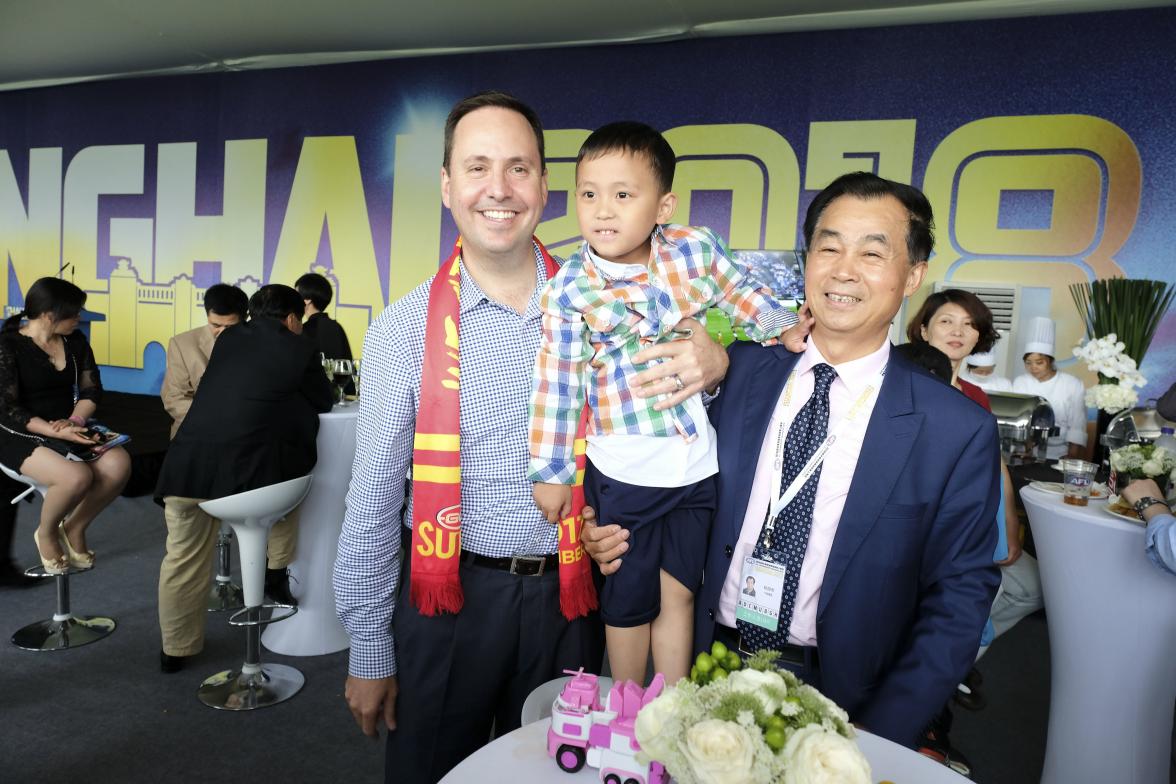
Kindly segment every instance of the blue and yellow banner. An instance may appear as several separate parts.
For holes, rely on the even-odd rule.
[[[558,255],[578,239],[572,198],[575,151],[591,129],[615,119],[638,119],[663,130],[679,156],[677,221],[711,226],[738,248],[798,248],[799,222],[815,192],[844,171],[864,169],[923,187],[935,208],[938,242],[925,291],[936,281],[995,283],[1019,289],[1020,316],[1049,315],[1058,320],[1058,359],[1082,336],[1067,284],[1114,275],[1171,280],[1176,276],[1176,145],[1172,108],[1176,103],[1176,8],[1143,11],[412,59],[265,71],[132,79],[0,93],[0,263],[0,301],[15,308],[36,277],[61,273],[89,292],[88,308],[107,317],[91,326],[92,343],[109,388],[155,393],[163,374],[163,348],[172,335],[203,323],[202,290],[220,280],[251,290],[267,282],[291,282],[309,269],[325,273],[337,287],[332,311],[358,347],[370,318],[435,271],[457,234],[440,201],[441,125],[451,103],[479,89],[504,88],[536,107],[545,124],[551,196],[537,235]],[[1176,378],[1176,317],[1169,313],[1142,366],[1153,397]],[[1091,381],[1072,361],[1062,365]]]

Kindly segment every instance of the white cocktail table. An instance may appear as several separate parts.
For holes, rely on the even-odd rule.
[[[441,780],[441,784],[569,784],[576,782],[599,781],[599,770],[586,767],[574,774],[564,773],[546,753],[546,734],[551,720],[546,718],[523,727],[495,740],[466,759]],[[910,749],[866,732],[858,732],[858,743],[871,765],[874,782],[889,780],[903,784],[961,784],[968,780],[949,769]]]
[[[1086,507],[1066,506],[1061,496],[1027,486],[1021,492],[1036,542],[1046,610],[1051,654],[1051,695],[1043,784],[1072,784],[1085,781],[1124,784],[1151,784],[1168,781],[1176,681],[1176,579],[1153,566],[1145,555],[1145,525],[1108,515],[1105,502],[1093,501]]]
[[[349,638],[336,615],[332,575],[338,540],[345,511],[345,500],[350,480],[355,450],[355,431],[359,405],[353,403],[346,406],[336,405],[331,412],[320,414],[319,430],[316,442],[317,458],[310,492],[300,507],[299,533],[295,560],[289,565],[291,593],[298,599],[298,613],[281,623],[269,625],[262,636],[262,641],[266,648],[277,653],[293,656],[311,656],[337,652],[349,648]]]

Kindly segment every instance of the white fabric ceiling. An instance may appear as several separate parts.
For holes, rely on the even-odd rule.
[[[598,43],[671,40],[680,38],[952,21],[1173,5],[1172,0],[793,0],[594,0],[587,2],[520,0],[416,0],[65,0],[0,0],[0,91],[136,74],[250,69],[470,51]]]

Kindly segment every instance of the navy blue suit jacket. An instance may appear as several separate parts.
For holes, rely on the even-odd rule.
[[[870,731],[909,746],[913,745],[970,668],[1001,576],[994,564],[999,472],[999,445],[994,417],[959,392],[892,352],[829,556],[818,603],[817,632],[823,691]],[[708,550],[704,583],[696,599],[695,648],[710,648],[719,596],[738,540],[759,455],[772,411],[798,356],[783,348],[736,342],[731,348],[728,376],[709,413],[718,433],[719,473],[718,508]]]

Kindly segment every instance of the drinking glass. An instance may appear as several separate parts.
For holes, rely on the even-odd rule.
[[[1087,506],[1095,473],[1097,468],[1095,464],[1079,459],[1064,459],[1060,461],[1064,479],[1064,502],[1071,505]]]
[[[342,405],[347,405],[345,389],[348,383],[351,379],[353,371],[351,359],[337,359],[333,361],[333,381],[336,391],[336,402]]]

